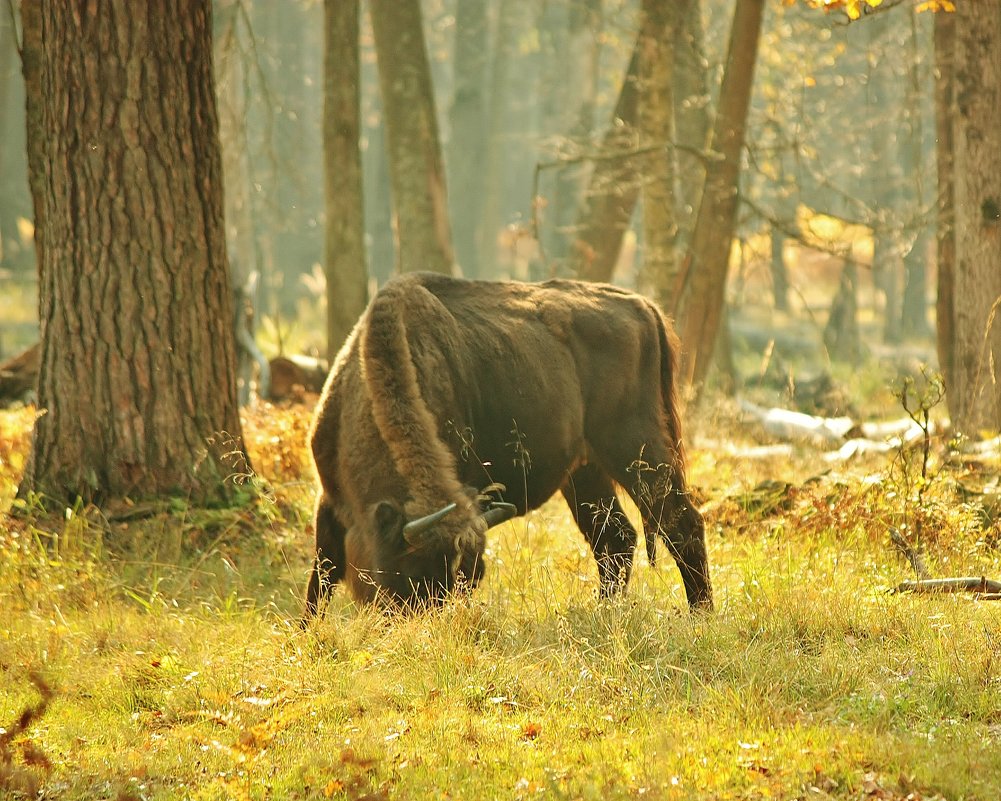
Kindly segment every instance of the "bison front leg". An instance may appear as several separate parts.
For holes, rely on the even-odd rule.
[[[346,560],[344,538],[347,530],[336,516],[326,496],[321,494],[317,504],[315,515],[315,557],[306,592],[305,608],[301,624],[304,628],[317,614],[321,604],[328,596],[332,586],[344,578]]]
[[[573,472],[562,491],[578,526],[590,545],[599,569],[601,597],[608,597],[622,590],[629,580],[634,552],[637,541],[637,533],[626,517],[616,497],[613,482],[597,465],[586,465]]]
[[[630,469],[633,474],[633,482],[625,486],[641,512],[646,540],[651,547],[658,536],[665,542],[679,569],[689,604],[692,609],[712,609],[713,603],[706,548],[704,521],[686,488],[682,468],[669,459],[654,464],[643,461],[634,462]]]
[[[690,606],[694,609],[712,610],[713,606],[712,590],[709,576],[708,559],[705,544],[705,530],[703,518],[692,502],[687,492],[682,493],[674,492],[672,518],[678,522],[668,531],[660,530],[679,569]],[[644,517],[644,526],[663,525],[652,520],[648,523]],[[656,529],[646,528],[650,532]]]
[[[689,604],[692,609],[712,609],[713,603],[705,541],[704,523],[689,494],[685,482],[683,461],[679,453],[660,432],[659,423],[651,422],[645,425],[641,422],[633,425],[634,430],[651,432],[648,437],[600,442],[596,451],[611,478],[628,492],[641,513],[648,550],[653,548],[657,538],[662,539],[668,547],[679,569]],[[623,426],[629,428],[629,423],[624,421]]]

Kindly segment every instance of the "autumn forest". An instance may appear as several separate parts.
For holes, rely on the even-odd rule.
[[[0,796],[16,798],[213,799],[849,799],[991,801],[1001,796],[1001,217],[1001,6],[980,0],[102,0],[87,3],[7,0],[0,9]]]

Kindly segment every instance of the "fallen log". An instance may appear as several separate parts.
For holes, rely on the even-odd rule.
[[[746,400],[740,400],[740,407],[743,414],[761,425],[764,430],[772,436],[785,439],[808,440],[820,445],[843,444],[846,438],[856,427],[855,421],[848,417],[826,418],[784,409],[763,407]]]
[[[279,356],[270,360],[270,370],[271,384],[268,396],[270,400],[282,400],[296,398],[304,392],[318,393],[322,390],[328,371],[328,366],[325,360],[307,356],[295,355],[290,357]]]
[[[1001,599],[1001,581],[992,580],[985,577],[959,577],[955,578],[927,579],[901,582],[895,589],[895,593],[903,593],[907,592],[933,594],[971,592],[977,594],[979,598],[991,600]]]

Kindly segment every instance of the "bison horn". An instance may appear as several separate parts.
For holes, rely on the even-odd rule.
[[[517,509],[513,504],[501,502],[493,502],[488,510],[480,516],[486,523],[488,529],[512,518],[517,515]]]
[[[457,504],[453,502],[435,512],[408,522],[403,529],[403,534],[406,541],[412,545],[418,545],[422,540],[422,535],[457,508]]]

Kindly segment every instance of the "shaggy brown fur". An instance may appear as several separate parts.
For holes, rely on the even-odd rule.
[[[671,330],[655,304],[638,295],[606,285],[560,280],[534,284],[467,281],[434,274],[411,274],[391,281],[375,297],[336,359],[315,417],[310,443],[322,489],[316,512],[316,560],[307,591],[305,620],[312,617],[333,583],[343,580],[361,601],[384,597],[408,603],[441,599],[459,583],[475,584],[482,574],[485,525],[476,503],[476,490],[487,487],[525,513],[561,490],[597,559],[603,595],[613,593],[627,583],[637,536],[615,497],[615,485],[623,487],[637,503],[643,517],[648,553],[653,561],[658,534],[675,557],[692,607],[712,607],[703,523],[688,494],[675,386],[676,348]],[[413,545],[404,538],[403,524],[454,502],[458,508],[439,523],[434,534]]]

